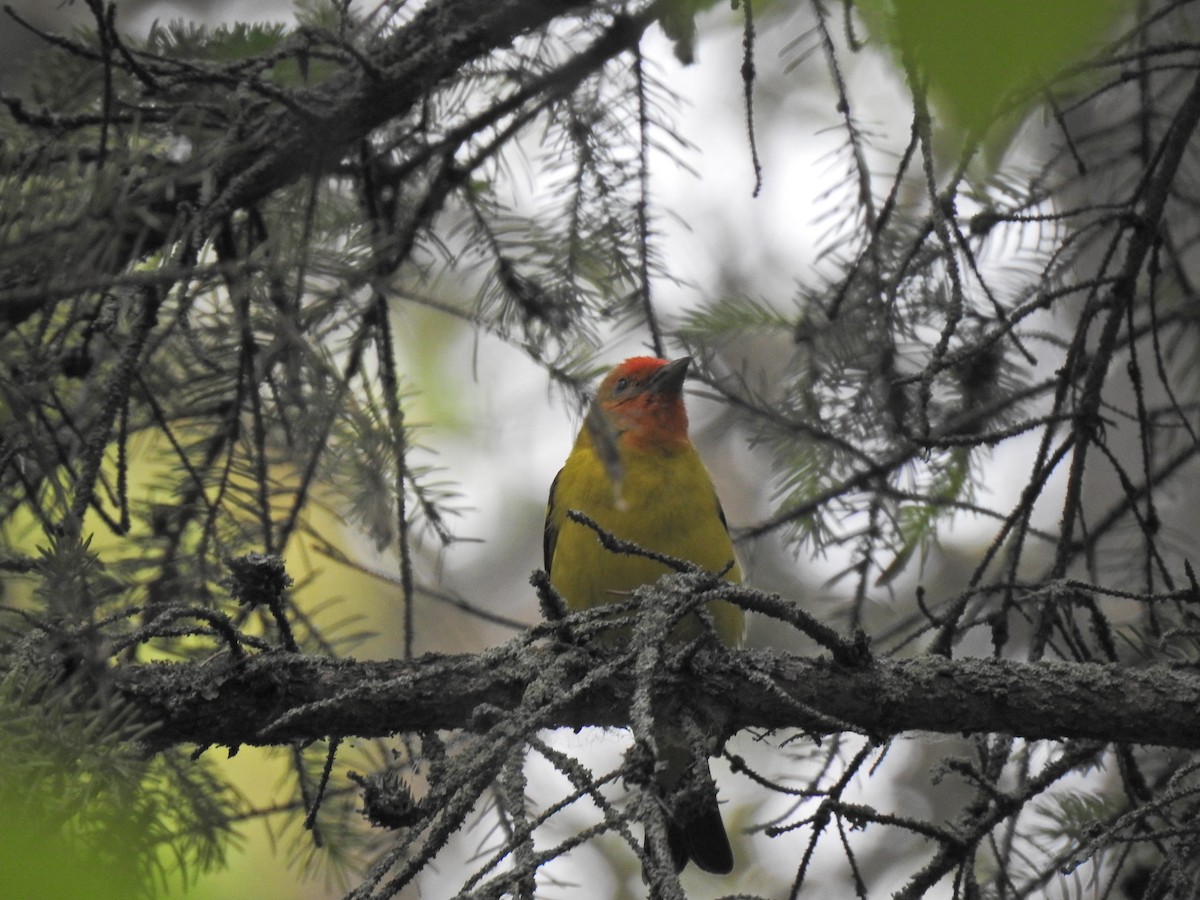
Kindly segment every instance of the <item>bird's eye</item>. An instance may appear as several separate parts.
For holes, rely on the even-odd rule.
[[[614,394],[622,394],[629,386],[629,378],[621,378],[614,384]]]

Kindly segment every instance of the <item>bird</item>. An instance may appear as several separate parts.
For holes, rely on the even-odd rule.
[[[571,511],[582,513],[608,534],[647,550],[690,562],[729,581],[741,582],[741,572],[718,496],[709,473],[690,440],[682,389],[692,358],[664,359],[639,355],[621,362],[603,378],[565,463],[552,482],[545,521],[544,560],[550,582],[569,610],[586,610],[625,599],[639,586],[653,584],[673,569],[658,560],[607,550],[594,530],[568,516]],[[668,847],[677,873],[690,861],[711,874],[728,874],[734,866],[733,855],[714,791],[668,809]],[[663,763],[656,778],[668,798],[692,765],[708,765],[707,758],[697,761],[681,731],[663,727],[654,734],[657,754]],[[729,602],[713,601],[707,605],[717,636],[732,647],[740,643],[744,629],[743,610]],[[695,614],[681,620],[669,639],[678,643],[697,637],[703,625]]]

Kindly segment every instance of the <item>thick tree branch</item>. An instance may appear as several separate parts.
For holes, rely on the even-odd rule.
[[[705,649],[690,657],[689,671],[663,679],[662,690],[701,707],[732,729],[800,727],[821,734],[839,725],[879,738],[913,730],[952,733],[999,732],[1030,739],[1076,739],[1200,748],[1200,672],[1185,666],[1135,667],[1050,661],[1030,663],[991,659],[948,659],[931,655],[899,660],[877,659],[860,668],[844,668],[825,658],[808,658],[763,651],[726,652]],[[484,654],[366,662],[278,652],[234,660],[223,656],[204,663],[158,663],[114,671],[115,688],[149,720],[160,724],[149,740],[156,748],[175,744],[264,745],[329,736],[376,736],[436,729],[484,729],[534,696],[544,697],[540,726],[627,725],[634,683],[620,674],[573,695],[575,686],[597,667],[597,658],[583,649],[556,644],[533,646],[516,642]]]

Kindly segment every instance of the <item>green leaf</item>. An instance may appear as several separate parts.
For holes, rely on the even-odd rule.
[[[1128,6],[1127,0],[861,0],[858,6],[873,36],[889,45],[923,79],[939,112],[970,135],[981,136],[996,119],[1006,103],[1058,74],[1096,48],[1106,37]]]

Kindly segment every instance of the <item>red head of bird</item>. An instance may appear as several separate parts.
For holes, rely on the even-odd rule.
[[[588,418],[588,425],[601,448],[606,442],[616,441],[622,446],[638,451],[678,449],[688,444],[688,421],[682,394],[683,385],[691,359],[686,357],[671,361],[650,357],[635,357],[626,360],[611,371],[601,383]]]

